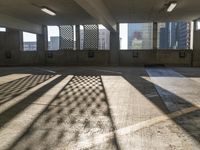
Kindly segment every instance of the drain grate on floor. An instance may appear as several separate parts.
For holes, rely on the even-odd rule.
[[[144,67],[165,67],[165,65],[163,64],[145,64]]]

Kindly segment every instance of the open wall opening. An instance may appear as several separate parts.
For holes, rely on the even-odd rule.
[[[60,44],[59,40],[60,36],[59,27],[57,26],[47,26],[48,32],[48,50],[59,50]]]
[[[161,23],[158,23],[158,41],[157,45],[158,49],[192,49],[193,41],[193,26],[194,26],[193,22],[165,22]]]
[[[148,49],[152,49],[153,47],[152,41],[153,39],[153,23],[123,23],[121,24],[120,25],[120,49],[123,50],[133,50]]]
[[[37,35],[32,33],[27,32],[23,32],[23,50],[26,51],[36,51],[37,49]]]

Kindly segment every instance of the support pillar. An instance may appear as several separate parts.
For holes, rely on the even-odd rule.
[[[80,50],[80,25],[76,25],[76,50]]]
[[[17,30],[13,29],[8,29],[8,27],[6,33],[5,46],[5,50],[8,51],[18,51],[23,50],[23,36],[22,31]]]
[[[120,51],[119,53],[120,49],[120,44],[119,29],[119,24],[117,24],[117,30],[116,32],[112,31],[110,33],[110,64],[113,65],[119,65],[120,61]]]
[[[48,35],[47,26],[42,26],[42,34],[37,34],[37,50],[40,51],[44,51],[48,50]]]
[[[194,39],[193,44],[193,56],[192,63],[194,67],[200,67],[200,41],[199,43],[200,39],[200,30],[196,30],[197,28],[197,23],[196,22],[198,21],[194,21],[194,36],[193,41]]]
[[[0,32],[0,51],[3,51],[5,48],[6,36],[6,32]]]
[[[155,22],[153,24],[153,50],[157,50],[158,36],[157,37],[158,33],[157,35],[158,31],[158,24],[159,23]]]

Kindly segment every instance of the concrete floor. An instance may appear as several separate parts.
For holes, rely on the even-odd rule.
[[[0,150],[76,150],[78,149],[125,150],[200,150],[200,69],[196,68],[161,68],[107,67],[48,67],[44,68],[34,67],[22,67],[20,68],[0,68]]]

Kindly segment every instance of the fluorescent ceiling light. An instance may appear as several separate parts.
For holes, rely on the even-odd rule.
[[[167,12],[172,12],[177,5],[177,2],[174,2],[170,3],[169,8],[168,6]]]
[[[46,7],[42,7],[41,10],[46,13],[52,16],[56,16],[56,13],[52,10]]]
[[[0,27],[0,32],[6,32],[6,28],[2,27]]]

